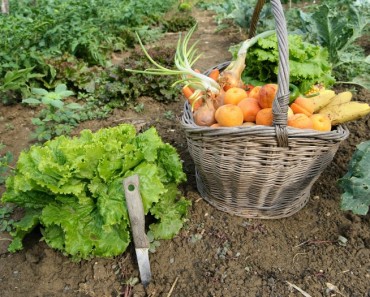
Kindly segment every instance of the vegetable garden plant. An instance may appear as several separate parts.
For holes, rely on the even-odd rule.
[[[100,130],[94,133],[89,130],[82,131],[79,137],[70,138],[65,136],[60,136],[41,145],[34,145],[20,154],[14,174],[7,179],[6,184],[7,189],[2,198],[3,202],[14,203],[25,208],[25,216],[14,224],[15,230],[12,234],[14,239],[8,249],[13,252],[22,249],[22,239],[40,224],[44,241],[51,247],[59,250],[75,259],[86,259],[93,256],[110,257],[118,255],[125,251],[131,240],[129,221],[122,184],[123,178],[138,173],[140,180],[140,192],[143,200],[144,210],[150,223],[149,230],[151,239],[169,239],[178,233],[184,223],[190,202],[181,196],[177,188],[180,183],[185,181],[186,177],[182,169],[182,164],[176,151],[172,146],[163,142],[153,127],[137,135],[134,125],[123,124],[119,126]]]
[[[129,174],[140,173],[143,188],[141,195],[145,200],[147,229],[152,251],[157,247],[157,253],[151,256],[152,271],[156,279],[149,289],[161,295],[182,296],[200,296],[206,293],[213,296],[226,296],[232,292],[247,292],[254,296],[268,294],[286,296],[295,292],[285,281],[290,281],[312,296],[323,294],[361,296],[368,292],[367,270],[369,241],[369,191],[368,185],[369,142],[359,145],[346,174],[345,164],[356,141],[366,139],[368,119],[347,125],[353,133],[340,149],[333,162],[314,187],[311,201],[304,210],[291,219],[274,221],[244,220],[229,217],[201,201],[195,189],[195,177],[190,173],[185,195],[196,202],[190,220],[186,216],[190,203],[179,191],[179,185],[186,180],[174,148],[160,140],[154,128],[138,134],[132,126],[124,125],[92,132],[86,129],[78,137],[68,138],[69,130],[63,128],[62,136],[54,138],[59,132],[32,141],[33,146],[26,140],[32,117],[46,119],[61,108],[51,109],[44,104],[35,108],[20,101],[31,96],[41,102],[43,96],[32,96],[32,88],[44,89],[50,95],[60,83],[75,94],[64,98],[64,105],[74,101],[84,108],[72,110],[79,117],[73,127],[85,119],[96,120],[82,125],[95,129],[133,118],[157,124],[159,134],[178,146],[183,154],[185,145],[175,123],[165,118],[177,118],[184,103],[172,101],[179,99],[180,88],[170,88],[172,77],[126,72],[124,68],[143,69],[150,67],[146,57],[135,51],[119,65],[94,65],[91,54],[81,57],[81,51],[62,53],[56,47],[71,44],[67,22],[56,27],[39,27],[39,35],[33,32],[46,19],[74,21],[75,30],[87,33],[76,37],[77,48],[93,52],[98,49],[98,57],[109,60],[110,43],[100,42],[101,33],[88,40],[87,23],[80,27],[79,13],[87,15],[96,10],[110,18],[107,22],[97,17],[95,25],[118,24],[116,17],[123,9],[110,10],[111,4],[125,1],[88,1],[91,5],[87,10],[81,9],[87,1],[75,1],[67,12],[70,18],[66,18],[58,7],[72,1],[53,1],[53,9],[37,9],[34,5],[42,5],[48,1],[11,1],[10,16],[0,20],[6,35],[1,41],[0,56],[7,59],[0,62],[0,100],[21,106],[0,106],[0,121],[10,128],[0,127],[1,141],[7,147],[0,146],[0,191],[6,191],[0,205],[1,275],[0,288],[5,296],[25,296],[31,292],[41,295],[141,295],[136,261],[128,250],[131,240],[130,229],[121,182]],[[330,71],[325,72],[329,52],[313,32],[312,20],[303,27],[297,21],[306,21],[312,11],[306,8],[297,15],[302,19],[288,22],[304,32],[295,32],[308,47],[292,46],[294,53],[297,48],[314,54],[308,64],[322,66],[312,69],[326,76]],[[336,80],[347,81],[365,72],[369,64],[363,63],[357,68],[352,50],[356,45],[351,41],[349,47],[338,56],[340,67],[331,71]],[[226,57],[229,36],[223,33],[208,34],[215,26],[208,15],[196,12],[203,18],[198,35],[204,34],[214,42],[204,43],[206,58],[216,46],[221,54],[216,58]],[[128,37],[126,46],[135,41],[132,32],[138,31],[145,45],[160,32],[149,20],[150,16],[139,13],[141,1],[131,1],[136,6],[141,24],[133,30],[127,20],[123,37]],[[258,58],[274,57],[276,50],[265,46],[274,42],[274,37],[262,39],[249,49],[248,55]],[[334,15],[341,16],[339,3],[360,2],[324,0],[320,4],[332,3],[329,10],[317,12],[318,20]],[[162,46],[163,62],[150,46],[149,55],[166,67],[173,68],[173,47],[170,52]],[[40,43],[43,50],[38,51],[37,40],[43,29],[57,41],[54,49]],[[355,85],[351,91],[355,100],[368,101],[368,93]],[[33,23],[14,32],[12,22],[23,18],[34,19]],[[223,4],[240,3],[251,11],[256,1],[225,0]],[[269,13],[264,13],[259,28],[267,31]],[[136,98],[145,95],[135,113],[125,109],[134,106]],[[319,93],[331,95],[343,89],[335,87]],[[189,84],[184,90],[197,98],[194,86]],[[20,111],[20,117],[8,120],[9,111]],[[272,58],[270,68],[265,58],[266,71],[275,76]],[[14,237],[9,250],[16,253],[5,253],[9,242],[8,231]],[[47,17],[34,18],[29,11],[45,13]],[[247,57],[246,71],[257,63]],[[136,17],[128,5],[124,16]],[[68,257],[76,261],[96,257],[95,261],[69,262]],[[56,131],[51,121],[45,121],[45,127],[51,125],[50,132]],[[24,14],[12,15],[25,5]],[[98,112],[108,119],[96,121]],[[26,135],[17,141],[12,140],[13,135]],[[219,76],[216,70],[209,76],[216,80]],[[6,36],[12,37],[14,42],[11,48]],[[20,213],[24,209],[25,217],[18,222]],[[343,176],[337,188],[335,183],[339,176]],[[27,33],[36,44],[29,44]],[[253,100],[249,100],[255,108],[260,106]],[[203,101],[199,100],[194,105],[195,110]],[[322,96],[312,101],[324,102]],[[334,292],[328,284],[340,289]],[[94,5],[107,5],[104,10]],[[243,79],[252,79],[252,75],[245,75]],[[307,84],[294,82],[301,88]],[[160,238],[172,238],[177,237],[167,242]],[[239,10],[238,15],[244,17],[244,11]],[[272,82],[259,80],[261,85]],[[340,23],[352,27],[352,22]],[[264,69],[253,68],[260,74]],[[253,89],[247,84],[249,95]],[[164,41],[173,41],[173,35]],[[311,72],[306,78],[312,80]],[[359,60],[364,60],[358,51]],[[347,58],[350,63],[342,63]],[[114,110],[114,116],[108,116]]]
[[[22,239],[40,224],[45,243],[76,259],[85,259],[95,256],[111,257],[123,253],[130,242],[129,222],[121,183],[123,178],[135,173],[140,174],[141,192],[148,221],[150,237],[154,240],[172,238],[184,224],[190,202],[181,196],[177,186],[185,180],[181,162],[174,148],[161,140],[154,128],[137,135],[134,126],[122,125],[117,127],[100,130],[94,133],[88,130],[83,131],[79,137],[60,136],[41,145],[34,145],[20,155],[14,173],[8,179],[2,201],[14,203],[25,208],[26,214],[23,219],[15,223],[14,240],[10,246],[9,251],[22,250]],[[56,57],[64,50],[80,58],[86,55],[87,61],[79,61],[81,67],[63,69],[76,89],[90,89],[93,84],[98,92],[97,97],[105,95],[108,91],[119,99],[125,93],[125,99],[138,96],[138,92],[132,86],[141,82],[120,68],[106,68],[103,78],[108,84],[95,84],[95,75],[85,74],[86,67],[94,64],[105,65],[107,52],[116,48],[125,49],[133,39],[133,33],[128,31],[125,42],[119,37],[104,38],[98,34],[91,40],[88,35],[72,42],[72,48],[65,48],[69,41],[63,40],[50,50],[46,41],[48,36],[58,39],[59,33],[68,30],[70,23],[41,32],[32,32],[42,36],[37,44],[30,48],[30,56],[25,56],[15,51],[15,60],[7,59],[0,69],[4,77],[0,92],[7,92],[22,89],[22,93],[29,96],[32,89],[27,84],[54,87],[67,77],[61,77],[62,67],[68,63],[56,63]],[[291,79],[299,88],[300,92],[305,93],[318,81],[329,87],[335,83],[329,58],[330,54],[325,47],[308,43],[299,35],[290,35]],[[275,35],[257,40],[246,56],[248,66],[243,74],[234,65],[233,71],[238,72],[237,78],[252,84],[263,84],[276,79],[277,48]],[[343,208],[362,214],[368,211],[367,184],[358,185],[367,179],[367,173],[359,172],[365,168],[359,160],[367,164],[368,154],[367,144],[361,144],[349,172],[339,183],[346,192],[343,198]],[[187,35],[184,44],[178,46],[179,53],[174,63],[182,69],[173,70],[175,75],[184,76],[177,82],[199,90],[188,95],[193,106],[206,91],[220,92],[220,86],[215,82],[220,76],[206,77],[191,69],[198,58],[192,48],[188,51],[187,46],[191,35]],[[13,19],[1,19],[7,33],[12,32],[11,22],[21,22],[24,14],[34,15],[34,10],[30,8],[19,12]],[[158,97],[164,100],[172,100],[173,92],[165,89],[169,84],[163,79]],[[0,57],[6,57],[14,49],[3,39],[4,51],[0,53]],[[15,37],[15,43],[32,38],[22,31]],[[73,5],[68,13],[75,15],[84,9]],[[144,23],[134,25],[138,31],[147,33]],[[38,46],[44,50],[42,58],[33,50]],[[130,12],[126,11],[124,22],[132,22]],[[43,18],[48,19],[53,18],[54,12],[50,10]],[[155,83],[148,70],[143,76]],[[364,26],[361,22],[361,30],[357,30],[351,42],[359,35]],[[238,46],[231,49],[236,59]],[[115,24],[109,24],[112,31],[118,30]],[[136,11],[145,11],[144,7],[136,6]],[[124,87],[120,86],[123,79],[129,83]],[[139,88],[154,88],[152,83]],[[145,68],[147,64],[142,61],[138,65]],[[336,62],[340,64],[341,57],[338,53]],[[359,181],[353,185],[355,174]],[[59,0],[54,5],[64,5]],[[28,67],[36,63],[36,68]],[[112,96],[101,101],[113,99]],[[112,6],[117,1],[110,1]]]

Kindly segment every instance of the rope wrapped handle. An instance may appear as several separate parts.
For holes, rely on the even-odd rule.
[[[271,0],[272,11],[275,19],[277,40],[278,42],[279,62],[277,79],[278,89],[272,108],[273,114],[273,126],[275,127],[278,144],[280,147],[284,147],[288,146],[287,115],[289,103],[289,56],[288,35],[285,16],[280,0]],[[255,35],[257,23],[259,18],[260,12],[265,3],[265,0],[258,0],[255,7],[252,17],[249,32],[249,38],[251,38]]]

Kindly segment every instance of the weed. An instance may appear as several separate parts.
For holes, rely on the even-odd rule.
[[[165,21],[164,23],[164,27],[166,31],[171,32],[178,32],[185,31],[189,29],[195,25],[196,21],[194,17],[185,12],[180,12],[182,13],[175,14],[172,18]]]
[[[1,154],[0,155],[0,185],[4,184],[5,181],[9,173],[9,171],[13,169],[9,164],[13,161],[13,154],[9,151],[5,152],[7,153]],[[5,147],[5,145],[1,143],[0,144],[0,151],[4,149]]]
[[[149,250],[151,253],[155,253],[157,248],[160,246],[160,241],[154,239],[154,235],[150,230],[147,235],[149,242],[150,243]]]
[[[222,246],[217,249],[216,258],[220,259],[224,259],[229,255],[231,246],[229,241],[225,241]]]
[[[74,111],[78,109],[82,109],[82,105],[75,103],[70,103],[66,105],[63,100],[74,94],[72,91],[68,91],[66,85],[60,83],[53,92],[48,92],[47,90],[39,88],[34,88],[30,91],[34,97],[31,97],[23,100],[22,103],[33,105],[42,105],[43,108],[38,115],[38,117],[32,119],[32,123],[37,127],[32,136],[40,141],[48,140],[55,136],[58,136],[64,134],[70,134],[72,128],[76,126],[80,120],[79,114]]]
[[[6,131],[10,131],[15,129],[14,125],[11,123],[6,123],[5,125],[5,129]]]
[[[135,105],[133,109],[136,111],[134,112],[141,113],[144,109],[144,104],[142,103]]]
[[[196,242],[201,240],[203,237],[201,234],[193,234],[192,236],[191,234],[190,242],[192,243],[196,243]]]
[[[78,95],[78,99],[84,102],[84,107],[79,113],[80,121],[82,122],[83,121],[97,119],[103,119],[108,118],[112,111],[112,108],[107,105],[102,104],[92,95],[84,93],[79,93]]]
[[[10,218],[14,210],[14,207],[7,204],[5,205],[0,206],[0,232],[11,232],[14,228],[13,223],[14,225],[14,220]]]
[[[175,115],[174,115],[173,111],[169,110],[164,113],[164,117],[169,120],[173,120],[175,119]]]
[[[139,279],[136,277],[130,277],[130,278],[124,281],[123,291],[124,289],[123,295],[124,297],[128,297],[131,296],[132,290],[132,289],[135,285],[139,283]]]

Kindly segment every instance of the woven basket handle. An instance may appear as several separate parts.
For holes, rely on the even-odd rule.
[[[273,124],[275,128],[277,137],[278,145],[282,147],[288,146],[287,117],[287,113],[289,102],[289,57],[288,36],[286,22],[283,9],[280,0],[271,0],[272,10],[275,19],[278,44],[279,57],[278,76],[278,91],[273,104],[273,113],[274,117]],[[256,4],[254,12],[252,16],[248,39],[251,38],[255,35],[257,23],[259,18],[260,12],[266,0],[258,0]]]

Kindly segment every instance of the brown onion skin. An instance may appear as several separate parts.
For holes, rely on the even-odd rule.
[[[219,94],[218,94],[213,98],[212,99],[214,107],[217,110],[220,106],[224,105],[225,91],[221,87]]]
[[[216,123],[215,116],[215,108],[213,104],[210,100],[206,100],[203,105],[196,110],[193,115],[195,124],[196,124],[200,126],[211,126],[211,125]]]

